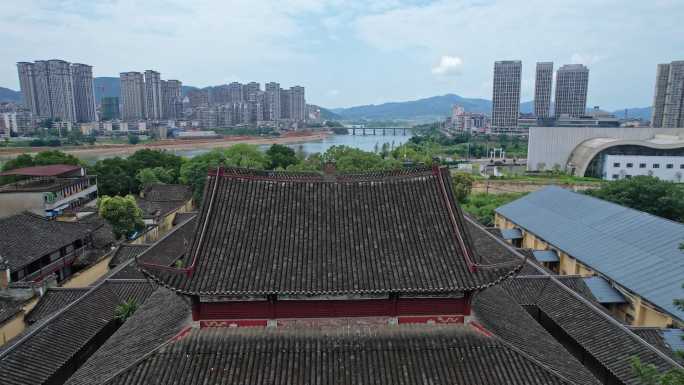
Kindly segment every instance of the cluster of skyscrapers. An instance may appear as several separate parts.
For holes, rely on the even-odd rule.
[[[674,61],[668,64],[658,64],[657,69],[653,108],[651,123],[652,127],[676,128],[680,127],[684,127],[684,61]]]
[[[182,83],[177,80],[162,80],[160,73],[152,70],[147,70],[143,73],[137,72],[125,72],[120,74],[121,96],[121,118],[125,121],[148,120],[157,121],[167,119],[176,119],[182,116]]]
[[[187,95],[193,118],[199,122],[199,126],[206,128],[215,127],[221,128],[244,124],[271,124],[280,121],[292,121],[297,122],[306,120],[307,113],[304,87],[294,86],[288,89],[282,89],[279,83],[273,82],[266,83],[263,91],[259,82],[252,82],[244,84],[234,82],[229,84],[190,91]]]
[[[520,133],[518,127],[520,104],[522,61],[496,61],[494,67],[491,129],[492,133]],[[577,118],[586,115],[586,109],[589,71],[586,66],[579,64],[571,64],[560,67],[556,73],[556,81],[555,100],[553,118],[557,119],[561,117]],[[553,62],[538,62],[536,68],[534,106],[534,111],[536,119],[547,119],[552,117],[551,110],[552,106],[551,99],[553,87]]]
[[[21,62],[17,63],[20,86],[25,107],[32,112],[35,117],[59,120],[66,122],[91,122],[97,120],[93,84],[92,67],[86,64],[72,63],[61,60],[55,59],[51,60],[41,60],[33,62]]]

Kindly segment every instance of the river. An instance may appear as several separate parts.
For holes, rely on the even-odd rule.
[[[387,130],[384,135],[380,135],[380,130],[377,130],[378,135],[330,135],[324,139],[290,144],[284,144],[297,151],[303,152],[307,156],[314,153],[323,153],[332,146],[343,145],[360,149],[366,151],[373,151],[377,148],[380,149],[384,143],[388,143],[392,149],[406,142],[413,136],[411,132],[407,130],[405,132],[397,130],[396,135],[392,130]],[[212,151],[209,149],[204,148],[198,149],[165,150],[177,155],[189,158]],[[95,160],[103,159],[113,156],[104,155],[97,156]],[[265,150],[270,146],[268,145],[261,145],[260,147]],[[87,162],[93,160],[92,158],[86,158]]]

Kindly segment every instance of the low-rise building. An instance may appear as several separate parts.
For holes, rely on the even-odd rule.
[[[176,214],[192,211],[193,207],[192,191],[189,186],[172,184],[156,184],[145,187],[136,199],[138,206],[142,209],[144,221],[147,226],[157,226],[158,236],[162,235],[172,228]]]
[[[56,275],[57,281],[61,281],[72,275],[72,266],[78,258],[84,256],[92,241],[92,227],[85,224],[49,220],[37,215],[29,213],[21,213],[0,220],[0,254],[5,265],[0,274],[6,275],[0,282],[5,282],[5,289],[10,283],[19,281],[28,282],[39,281],[52,274]]]
[[[684,325],[684,312],[672,303],[675,299],[684,298],[682,252],[678,247],[684,240],[684,225],[583,194],[573,192],[554,186],[549,186],[496,209],[495,223],[506,239],[522,247],[534,250],[535,256],[549,269],[561,275],[579,275],[585,277],[601,277],[608,283],[607,287],[602,281],[586,282],[589,286],[611,298],[620,298],[607,290],[613,288],[624,301],[606,299],[611,305],[607,306],[616,317],[633,326],[652,326],[656,327],[679,326]]]
[[[13,182],[0,186],[0,218],[5,217],[27,211],[46,217],[56,217],[68,209],[72,209],[93,203],[98,196],[96,177],[88,175],[83,167],[76,165],[57,164],[53,165],[28,167],[11,170],[0,173],[0,176],[12,176],[19,179]]]

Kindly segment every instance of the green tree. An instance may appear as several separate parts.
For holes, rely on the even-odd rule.
[[[593,190],[588,190],[586,194],[638,210],[650,213],[661,217],[680,222],[684,221],[684,191],[676,184],[672,182],[663,181],[657,178],[649,176],[638,176],[628,179],[623,179],[604,184],[601,188]]]
[[[108,221],[112,227],[114,235],[118,240],[122,237],[128,238],[135,233],[143,230],[145,226],[143,220],[143,212],[137,205],[135,199],[131,194],[126,196],[101,196],[98,200],[98,211],[101,217]]]
[[[267,150],[266,154],[270,160],[270,169],[285,169],[291,165],[299,163],[299,161],[294,150],[289,147],[282,145],[278,144],[274,144]]]
[[[634,373],[640,378],[641,384],[646,385],[684,385],[684,370],[672,369],[663,373],[660,372],[654,364],[643,364],[638,357],[632,357],[630,362]]]
[[[168,184],[174,183],[176,179],[172,170],[161,167],[155,167],[153,168],[144,168],[139,170],[136,174],[136,179],[140,185],[141,190],[142,189],[150,185],[159,183]]]
[[[471,194],[461,206],[463,210],[475,217],[482,225],[490,227],[494,225],[494,210],[498,207],[517,199],[525,195],[525,193],[488,194],[482,193],[477,193],[475,194]]]
[[[80,164],[81,162],[78,158],[72,155],[56,150],[51,150],[49,151],[44,151],[37,154],[34,158],[34,164],[37,165],[65,164],[76,165]]]
[[[138,308],[138,302],[133,298],[131,298],[117,306],[115,310],[115,315],[118,320],[122,322],[126,321],[129,318],[133,315]]]
[[[138,144],[140,140],[139,136],[133,134],[129,134],[128,137],[128,142],[133,145]]]
[[[88,168],[88,174],[97,175],[98,189],[99,193],[103,195],[125,195],[131,193],[137,193],[139,184],[135,177],[135,173],[131,174],[130,170],[130,165],[128,161],[119,157],[115,157],[98,161],[93,165]]]
[[[466,201],[471,192],[474,180],[471,175],[459,172],[452,176],[453,191],[456,198],[458,202],[462,203]]]

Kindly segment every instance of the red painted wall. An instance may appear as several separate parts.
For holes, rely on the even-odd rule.
[[[392,300],[387,299],[359,300],[340,300],[336,301],[324,300],[311,300],[259,301],[200,303],[196,304],[199,310],[193,313],[196,320],[243,319],[312,318],[345,317],[363,317],[386,316],[456,314],[469,315],[470,311],[467,297],[455,299],[444,298],[409,299],[403,298]]]

